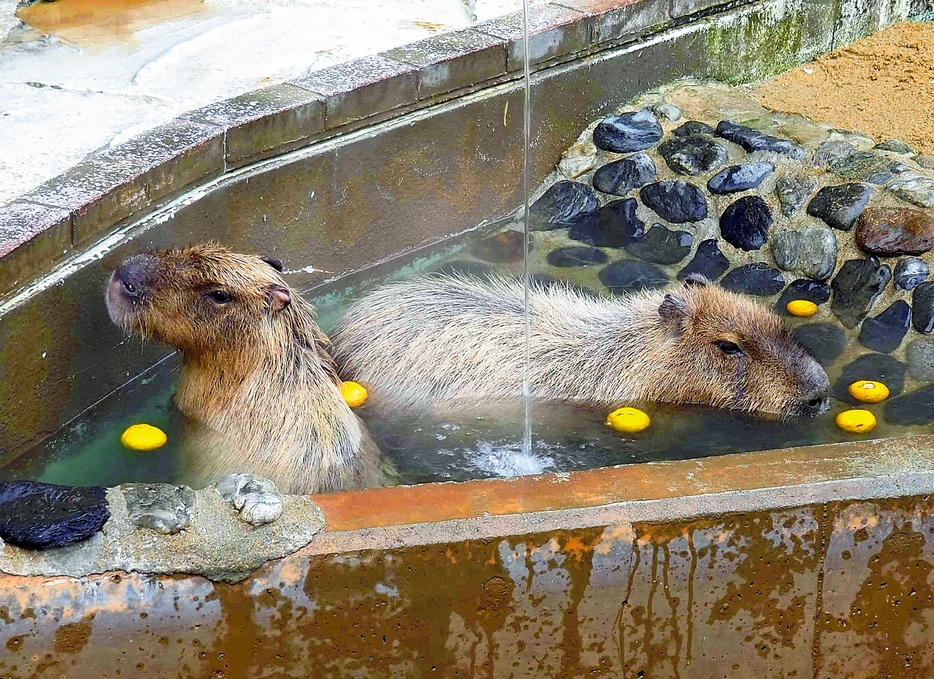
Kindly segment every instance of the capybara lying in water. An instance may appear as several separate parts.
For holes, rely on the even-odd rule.
[[[186,482],[203,486],[231,472],[253,473],[271,479],[286,493],[312,493],[379,484],[378,452],[362,424],[343,399],[329,341],[316,324],[313,306],[288,287],[280,275],[281,264],[275,259],[233,253],[218,244],[209,243],[130,257],[111,274],[106,299],[112,321],[146,339],[178,347],[181,357],[181,376],[174,402],[186,419],[183,446]]]
[[[731,293],[696,276],[677,288],[606,299],[589,296],[563,284],[547,286],[533,282],[529,294],[529,386],[533,399],[569,400],[611,405],[637,401],[688,403],[790,416],[816,416],[829,410],[829,381],[823,369],[794,339],[779,317],[746,296]],[[435,405],[446,401],[512,399],[522,395],[526,342],[523,282],[511,278],[483,280],[435,275],[387,285],[354,302],[332,333],[335,356],[345,377],[367,384],[373,397],[402,406]]]

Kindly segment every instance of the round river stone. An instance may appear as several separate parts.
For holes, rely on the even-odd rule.
[[[710,239],[700,243],[693,259],[678,273],[677,278],[682,281],[691,275],[702,275],[709,280],[714,281],[724,274],[729,268],[730,263],[726,256],[719,249],[718,240]]]
[[[645,205],[656,212],[662,219],[674,223],[696,222],[706,218],[708,213],[707,201],[703,193],[697,186],[680,180],[658,182],[644,186],[640,192],[640,197]]]
[[[862,250],[868,253],[884,257],[903,255],[918,255],[929,251],[934,245],[934,218],[919,209],[903,207],[866,208],[856,222],[856,242]]]
[[[627,153],[644,150],[651,147],[662,139],[663,133],[662,129],[656,117],[650,111],[642,110],[606,118],[597,125],[593,134],[593,141],[598,148],[608,151],[620,153]]]

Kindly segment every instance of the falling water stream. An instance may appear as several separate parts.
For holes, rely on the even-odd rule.
[[[523,256],[525,344],[523,380],[523,393],[525,410],[522,452],[528,458],[532,453],[532,405],[530,385],[530,333],[529,288],[530,283],[529,260],[530,226],[529,222],[530,186],[529,168],[531,120],[530,99],[529,19],[529,0],[523,0],[523,61],[524,69],[523,88],[524,94],[523,117]]]

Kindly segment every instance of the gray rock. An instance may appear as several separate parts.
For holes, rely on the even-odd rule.
[[[789,174],[781,177],[777,180],[775,190],[776,195],[782,208],[782,213],[786,216],[791,216],[801,208],[818,186],[818,179],[812,175],[802,174]]]
[[[890,139],[875,145],[874,148],[877,149],[896,153],[904,155],[914,153],[913,149],[906,143],[897,139]]]
[[[776,264],[781,270],[799,273],[806,277],[818,280],[825,280],[832,274],[835,267],[837,255],[837,242],[833,231],[826,227],[807,227],[797,230],[786,230],[773,233],[770,244]]]
[[[596,154],[597,150],[594,144],[589,142],[585,142],[571,147],[566,151],[559,162],[558,167],[560,173],[567,179],[574,179],[586,173],[596,165]]]
[[[149,528],[167,535],[175,534],[188,527],[195,500],[195,493],[190,487],[159,483],[147,484],[125,484],[120,487],[127,505],[129,521],[138,527]]]
[[[268,479],[247,474],[231,474],[217,483],[215,487],[219,495],[225,500],[231,503],[238,512],[242,520],[254,526],[260,526],[274,521],[281,515],[283,506],[283,499],[274,483]]]
[[[902,163],[895,161],[881,153],[868,151],[857,151],[846,156],[829,162],[828,167],[831,171],[842,178],[846,179],[863,181],[878,185],[882,185],[892,179],[895,175],[906,171],[907,167]]]
[[[930,271],[928,264],[923,260],[917,257],[904,257],[896,264],[893,275],[896,289],[910,291],[922,283],[928,278]]]
[[[907,173],[901,177],[891,182],[888,186],[889,190],[900,198],[921,207],[934,208],[934,179],[913,173]]]
[[[914,161],[921,167],[927,169],[934,169],[934,155],[923,154],[914,157]]]
[[[680,174],[691,175],[697,175],[706,173],[727,163],[729,159],[728,154],[725,148],[707,136],[699,135],[684,137],[673,137],[659,145],[658,152],[666,161],[671,170]]]
[[[909,343],[906,349],[906,358],[909,375],[915,379],[926,382],[930,382],[934,381],[934,339],[920,338]]]
[[[813,162],[816,167],[828,167],[831,163],[838,162],[857,151],[856,147],[846,141],[838,140],[833,140],[822,143],[815,152]]]
[[[665,103],[656,103],[647,107],[656,117],[674,122],[680,120],[682,116],[681,110],[677,107],[671,104]]]

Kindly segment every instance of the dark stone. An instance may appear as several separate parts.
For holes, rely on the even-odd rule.
[[[597,210],[599,203],[596,192],[590,187],[583,183],[571,181],[559,181],[547,189],[529,208],[529,221],[531,230],[550,230],[572,226]]]
[[[865,208],[874,191],[873,187],[860,183],[850,183],[837,186],[829,186],[822,189],[812,198],[807,208],[807,213],[822,220],[832,227],[840,230],[849,231]]]
[[[678,280],[684,280],[690,275],[701,275],[714,282],[729,269],[729,261],[719,248],[718,242],[714,239],[702,241],[699,245],[694,257],[677,275]]]
[[[644,232],[644,224],[636,215],[637,201],[633,198],[610,202],[592,214],[586,219],[572,228],[568,233],[571,239],[583,242],[593,246],[619,248],[627,245],[642,236]]]
[[[929,385],[897,398],[889,400],[884,404],[883,416],[886,422],[893,425],[905,426],[927,424],[934,421],[934,385]]]
[[[775,193],[782,207],[782,213],[786,216],[791,216],[800,209],[811,195],[817,189],[818,183],[817,178],[807,174],[790,174],[780,177],[776,182]]]
[[[685,137],[677,137],[667,140],[658,147],[658,152],[665,160],[671,170],[680,174],[689,175],[697,175],[706,173],[727,163],[729,159],[726,149],[709,137],[698,135]]]
[[[593,176],[593,186],[599,191],[610,194],[623,196],[633,189],[640,187],[655,180],[657,172],[656,166],[650,157],[644,153],[636,153],[625,159],[609,163],[598,169]]]
[[[786,155],[793,159],[802,159],[807,156],[807,152],[804,148],[793,142],[775,137],[731,121],[720,121],[715,131],[716,135],[739,145],[748,152],[761,151],[767,151]]]
[[[894,271],[894,279],[896,289],[908,291],[912,290],[922,283],[928,278],[930,271],[928,264],[922,259],[915,257],[904,257],[896,265]]]
[[[832,283],[833,292],[832,311],[847,328],[854,328],[867,315],[875,301],[891,277],[891,269],[886,265],[882,265],[877,258],[871,256],[864,259],[847,260],[840,268]]]
[[[87,539],[99,531],[110,516],[104,487],[70,487],[30,481],[0,482],[0,538],[11,545],[31,549],[46,549],[60,547]]]
[[[828,167],[832,172],[845,179],[863,181],[879,185],[884,184],[892,179],[897,173],[904,172],[907,168],[904,164],[894,161],[880,153],[868,151],[855,151],[842,158],[832,160],[828,163]]]
[[[911,318],[911,309],[907,302],[900,300],[896,300],[884,311],[875,317],[864,319],[858,338],[861,344],[869,349],[883,353],[890,353],[899,347],[909,327]]]
[[[849,394],[848,389],[852,383],[862,380],[868,380],[882,382],[888,388],[891,396],[895,396],[901,393],[904,388],[905,376],[907,365],[886,354],[873,353],[859,357],[844,367],[840,376],[833,385],[832,396],[838,400],[851,405],[861,404]]]
[[[578,246],[557,248],[547,254],[547,262],[552,266],[562,268],[577,267],[596,264],[605,264],[608,260],[608,255],[597,248]]]
[[[780,271],[760,262],[756,262],[738,267],[729,272],[720,283],[721,287],[734,292],[757,296],[771,296],[781,291],[784,286],[784,279]]]
[[[726,208],[720,218],[720,228],[722,237],[733,246],[745,251],[758,250],[767,241],[769,229],[772,223],[772,218],[768,206],[760,196],[750,195],[738,199]]]
[[[919,285],[913,290],[912,299],[912,312],[913,324],[916,330],[924,334],[930,334],[934,328],[934,282],[924,282]]]
[[[521,261],[524,255],[523,243],[524,239],[524,233],[514,230],[507,230],[494,235],[475,244],[471,251],[473,255],[488,262],[501,263]]]
[[[723,195],[748,190],[758,187],[764,179],[774,172],[775,167],[772,163],[763,161],[747,163],[728,167],[713,176],[708,182],[708,189],[713,193]]]
[[[612,292],[618,294],[635,292],[645,289],[655,289],[665,286],[668,282],[668,277],[660,270],[648,263],[628,260],[622,260],[610,264],[599,272],[600,281]]]
[[[829,299],[831,294],[831,288],[826,284],[819,281],[807,279],[799,279],[792,282],[783,292],[776,304],[776,312],[782,315],[789,316],[786,306],[789,302],[796,300],[806,300],[818,305],[826,303]]]
[[[689,254],[693,244],[693,236],[688,232],[676,230],[672,231],[659,224],[654,224],[643,237],[626,246],[626,250],[633,255],[647,261],[660,264],[673,264],[681,261]]]
[[[824,367],[830,365],[844,350],[846,343],[846,335],[838,326],[828,323],[813,323],[800,326],[793,331],[794,338]]]
[[[934,382],[934,340],[927,338],[918,338],[909,343],[906,349],[906,359],[908,366],[908,374],[915,379],[926,382]]]
[[[918,255],[928,251],[934,246],[934,218],[920,209],[904,207],[878,207],[865,209],[856,222],[856,240],[859,247],[865,252],[883,257],[905,255]]]
[[[643,110],[606,118],[598,124],[593,133],[594,144],[600,149],[620,153],[628,153],[648,149],[662,139],[663,133],[661,126],[655,116],[647,110]]]
[[[914,153],[913,149],[906,143],[900,140],[894,139],[890,139],[875,145],[874,148],[877,149],[896,153],[904,155]]]
[[[715,129],[711,126],[705,123],[691,120],[684,123],[677,128],[673,130],[673,134],[678,137],[685,137],[695,135],[712,135],[715,133]]]
[[[697,186],[680,180],[658,182],[644,186],[640,192],[640,197],[645,205],[656,212],[662,219],[674,223],[696,222],[706,218],[708,213],[707,202],[702,192]]]
[[[435,270],[442,275],[449,276],[458,275],[473,278],[487,278],[493,275],[495,270],[492,266],[479,262],[475,262],[467,260],[454,260],[443,264]]]
[[[839,162],[857,151],[856,147],[851,143],[841,140],[830,140],[822,143],[815,152],[813,159],[814,167],[822,168],[828,167],[831,163]]]

